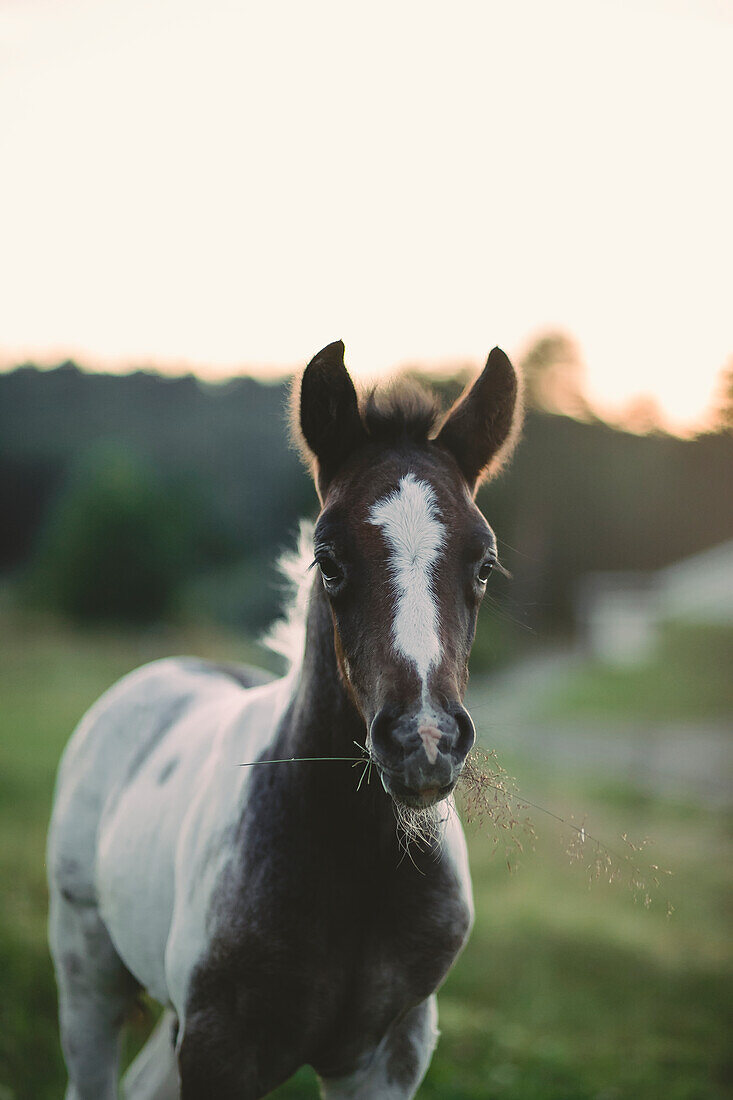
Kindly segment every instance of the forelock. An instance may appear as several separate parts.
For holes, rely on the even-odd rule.
[[[426,443],[441,416],[437,398],[412,379],[402,379],[389,386],[371,389],[362,399],[360,412],[370,440],[391,442],[406,438],[418,443]]]

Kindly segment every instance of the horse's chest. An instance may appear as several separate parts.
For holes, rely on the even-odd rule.
[[[328,1022],[310,1059],[324,1076],[335,1077],[347,1074],[364,1053],[376,1047],[392,1022],[408,1009],[428,997],[443,980],[462,944],[466,930],[459,917],[448,930],[443,915],[427,910],[402,923],[382,924],[376,911],[373,926],[366,920],[356,924],[360,933],[358,940],[334,934],[330,947],[324,954],[323,972],[313,969],[313,990],[318,991],[329,1010],[323,1017]],[[324,975],[329,988],[324,989]]]
[[[429,881],[404,864],[377,870],[373,863],[336,868],[328,862],[305,859],[299,872],[284,876],[277,864],[265,864],[239,881],[230,878],[228,890],[217,899],[216,928],[208,958],[203,959],[194,980],[189,1010],[194,1012],[229,986],[228,1000],[237,1004],[240,1034],[258,1037],[259,1046],[277,1043],[285,1035],[292,1046],[300,1042],[298,1056],[331,1076],[343,1073],[379,1041],[393,1019],[430,995],[443,979],[465,939],[469,916],[451,868],[433,864]]]

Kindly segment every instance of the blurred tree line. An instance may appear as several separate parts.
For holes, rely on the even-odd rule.
[[[277,609],[278,585],[274,565],[280,548],[290,541],[299,516],[316,511],[315,491],[288,441],[287,383],[264,384],[246,376],[211,385],[190,376],[171,378],[141,371],[127,375],[87,374],[70,362],[49,371],[26,365],[0,377],[0,572],[18,581],[31,601],[77,619],[156,620],[183,610],[206,614],[257,632]],[[594,418],[583,397],[582,371],[572,342],[552,334],[534,345],[524,362],[528,410],[523,436],[510,469],[480,491],[479,503],[497,533],[501,555],[513,578],[493,586],[498,622],[546,632],[570,626],[575,582],[586,571],[612,569],[651,570],[733,536],[730,484],[733,437],[722,429],[687,441],[657,431],[631,435]],[[459,375],[435,383],[446,405],[457,395],[467,378]]]

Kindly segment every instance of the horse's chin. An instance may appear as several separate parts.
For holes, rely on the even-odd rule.
[[[430,787],[419,790],[413,790],[402,783],[393,776],[380,771],[380,777],[385,790],[397,804],[411,809],[420,810],[428,809],[447,798],[454,789],[455,782],[440,786]]]

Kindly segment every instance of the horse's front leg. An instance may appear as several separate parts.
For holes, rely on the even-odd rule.
[[[301,1063],[293,1059],[289,1037],[265,1020],[236,1016],[218,1003],[199,1008],[187,1018],[178,1050],[178,1065],[182,1100],[260,1100],[291,1076]]]
[[[338,1079],[322,1080],[323,1100],[409,1100],[414,1096],[427,1071],[438,1037],[437,999],[434,994],[395,1021],[366,1064],[351,1076]]]
[[[240,1043],[236,1045],[230,1031],[230,1021],[212,1009],[207,1013],[189,1019],[178,1052],[178,1064],[181,1100],[208,1100],[214,1096],[219,1100],[259,1100],[261,1093],[257,1093],[251,1065],[246,1065],[248,1045],[244,1037],[240,1037]]]

